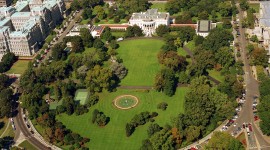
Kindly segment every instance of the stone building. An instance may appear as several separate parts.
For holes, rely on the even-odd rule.
[[[169,26],[170,24],[170,17],[169,13],[163,12],[158,12],[158,9],[149,9],[145,12],[135,13],[133,13],[129,21],[129,25],[134,26],[132,25],[136,25],[138,26],[142,29],[145,36],[150,36],[155,33],[156,28],[160,25],[165,25]]]

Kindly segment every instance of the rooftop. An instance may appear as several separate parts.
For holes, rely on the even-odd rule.
[[[23,26],[21,30],[23,31],[30,30],[36,25],[36,22],[35,21],[31,19],[32,20],[27,21]]]
[[[13,31],[15,32],[11,32],[10,35],[11,39],[13,37],[25,37],[29,34],[27,32],[17,31]]]
[[[198,32],[209,32],[211,29],[211,21],[207,20],[201,20],[199,21],[198,22]]]
[[[17,1],[15,6],[16,10],[20,12],[21,11],[26,7],[28,6],[28,1]]]
[[[7,26],[0,26],[0,33],[4,32],[10,28]]]
[[[0,26],[5,26],[10,20],[10,18],[5,18],[2,20],[0,20]]]
[[[169,13],[162,12],[158,12],[158,9],[149,9],[145,12],[135,13],[132,14],[131,20],[134,19],[141,19],[150,20],[163,19],[167,19],[169,17]]]
[[[30,17],[31,13],[29,12],[18,12],[14,13],[11,17]]]

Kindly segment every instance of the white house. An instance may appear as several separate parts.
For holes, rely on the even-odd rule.
[[[169,13],[165,12],[158,12],[158,9],[149,9],[145,12],[135,13],[133,13],[129,21],[129,25],[134,26],[132,25],[136,25],[140,27],[143,31],[143,32],[146,36],[150,36],[154,33],[155,33],[156,28],[160,25],[165,25],[169,26],[170,22],[169,17],[170,19],[170,17]]]

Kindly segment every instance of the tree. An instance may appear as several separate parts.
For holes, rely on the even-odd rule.
[[[90,8],[85,8],[82,14],[83,19],[86,19],[84,20],[88,19],[92,19],[92,9]]]
[[[240,0],[239,5],[240,3],[240,8],[245,11],[246,10],[249,8],[249,4],[248,4],[247,0]]]
[[[4,74],[0,74],[0,91],[8,87],[9,77],[8,76]]]
[[[71,41],[72,45],[72,51],[76,53],[81,52],[85,49],[84,48],[83,42],[80,36],[74,36]]]
[[[78,0],[74,0],[71,4],[70,8],[71,6],[71,10],[76,11],[74,10],[79,10],[81,8],[80,4]]]
[[[80,35],[83,42],[83,45],[89,48],[93,46],[93,43],[94,39],[90,33],[89,29],[83,28],[81,28],[80,31]]]
[[[201,130],[200,127],[194,126],[188,126],[185,131],[186,133],[187,142],[193,142],[193,141],[198,139],[201,134]]]
[[[147,130],[148,136],[149,137],[150,137],[155,134],[155,133],[160,131],[160,130],[163,128],[158,125],[159,124],[153,123],[155,124],[150,124]]]
[[[117,1],[120,5],[122,7],[130,13],[137,12],[139,12],[147,10],[149,7],[150,9],[150,3],[146,0],[117,0]]]
[[[256,35],[252,35],[250,39],[253,43],[254,42],[258,43],[259,41]]]
[[[230,3],[226,2],[220,2],[218,6],[219,8],[219,13],[220,13],[222,17],[228,17],[232,15],[232,8]]]
[[[125,130],[126,128],[126,135],[127,137],[131,136],[135,129],[135,127],[131,124],[127,123],[126,126]]]
[[[85,79],[85,82],[87,86],[91,92],[101,92],[103,88],[104,89],[110,90],[115,86],[116,82],[114,79],[113,73],[110,69],[101,67],[102,66],[96,65],[95,67],[87,72],[87,75]]]
[[[110,46],[112,49],[116,49],[120,46],[119,45],[116,41],[117,40],[111,40],[110,45]]]
[[[99,112],[96,108],[92,113],[92,123],[95,123],[96,121],[97,116],[99,113]]]
[[[105,18],[106,16],[106,14],[103,8],[101,7],[103,6],[98,5],[96,6],[95,6],[93,10],[93,14],[96,15],[97,18],[101,20]]]
[[[167,109],[168,104],[166,102],[162,102],[158,104],[157,107],[159,109],[163,110],[163,111]]]
[[[195,36],[194,40],[195,46],[197,46],[203,43],[204,39],[204,37],[199,35],[198,35],[196,36]]]
[[[131,26],[129,26],[129,28],[128,26],[124,35],[126,37],[134,37],[135,36],[133,31],[133,27]]]
[[[185,99],[185,112],[188,116],[188,119],[189,125],[197,126],[197,127],[201,125],[205,126],[209,123],[210,119],[210,118],[213,114],[215,110],[214,102],[211,100],[209,95],[211,87],[209,82],[206,78],[206,77],[201,76],[192,80],[191,83],[189,92],[186,94]],[[190,138],[190,141],[192,141],[195,139]]]
[[[174,39],[174,45],[178,48],[183,46],[183,41],[180,41],[182,40],[178,37],[175,41]]]
[[[121,21],[119,17],[118,16],[114,17],[114,21],[113,19],[114,23],[119,23]]]
[[[105,126],[107,124],[107,120],[108,120],[105,114],[101,113],[99,113],[98,115],[97,113],[96,122],[99,126]]]
[[[66,59],[66,53],[64,52],[65,46],[65,44],[63,43],[57,43],[57,45],[56,43],[52,49],[52,58],[57,61],[61,59]]]
[[[156,29],[156,34],[161,37],[162,37],[169,32],[169,27],[165,25],[159,25]]]
[[[230,45],[230,41],[234,40],[233,39],[233,37],[231,33],[225,29],[220,28],[216,28],[212,30],[211,30],[209,34],[202,44],[204,49],[214,51],[212,52],[216,52],[222,47],[229,47]]]
[[[265,49],[256,47],[251,53],[251,63],[254,65],[258,65],[267,66],[268,62],[268,58],[267,53]]]
[[[184,70],[186,66],[186,61],[184,57],[177,54],[177,52],[173,51],[168,51],[166,52],[160,52],[158,55],[158,59],[160,64],[162,64],[167,67],[174,71]]]
[[[270,99],[269,101],[270,96],[269,94],[265,96],[261,99],[261,100],[258,106],[258,113],[260,117],[260,118],[262,121],[260,123],[260,127],[262,131],[264,134],[269,136],[270,134],[270,126],[269,128],[270,120],[270,115],[269,117],[270,111]]]
[[[123,79],[127,74],[128,71],[122,63],[114,62],[116,63],[112,63],[110,67],[110,68],[113,72],[119,79]]]
[[[203,20],[208,20],[209,15],[207,11],[203,11],[198,14],[198,19]]]
[[[245,149],[240,141],[239,141],[233,137],[229,134],[225,132],[223,132],[217,131],[216,133],[215,131],[208,143],[205,147],[206,150],[215,149],[220,149],[235,150],[235,149],[239,150],[243,150]]]
[[[184,11],[183,13],[175,18],[175,23],[178,24],[191,24],[192,22],[192,20],[191,13],[187,11]]]
[[[218,61],[216,62],[222,65],[222,67],[227,67],[227,68],[233,65],[235,61],[234,62],[234,57],[232,53],[232,50],[228,47],[221,47],[215,55],[215,59]]]
[[[156,75],[155,80],[154,88],[158,91],[160,92],[161,91],[165,93],[166,95],[170,96],[174,95],[176,89],[177,83],[176,77],[175,76],[172,70],[167,68],[163,69]]]
[[[0,64],[0,73],[2,73],[8,71],[16,60],[17,60],[17,58],[14,53],[9,52],[5,54],[0,61],[1,61]]]
[[[174,149],[173,146],[174,142],[172,141],[173,137],[172,139],[172,134],[170,130],[165,128],[163,129],[158,132],[157,132],[149,139],[152,145],[153,149],[157,150],[158,149],[167,150],[168,149]]]
[[[94,42],[93,47],[97,49],[102,49],[104,46],[104,44],[101,39],[97,38],[94,40]]]
[[[13,93],[11,89],[7,88],[8,89],[1,90],[0,95],[0,118],[7,117],[11,117],[12,113],[11,111],[12,109],[12,99]]]
[[[165,8],[165,10],[170,13],[170,15],[177,13],[181,11],[181,7],[185,4],[182,3],[182,1],[176,0],[170,0],[166,3]]]
[[[107,41],[111,41],[113,38],[112,34],[111,33],[109,28],[107,27],[106,27],[101,35],[101,38]]]
[[[134,25],[132,29],[134,34],[134,35],[140,37],[138,36],[143,36],[143,32],[141,28],[139,26],[135,25]]]

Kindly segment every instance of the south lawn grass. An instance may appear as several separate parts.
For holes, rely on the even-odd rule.
[[[112,93],[106,92],[101,93],[99,103],[91,107],[88,113],[83,115],[77,116],[75,115],[69,116],[65,114],[58,115],[57,118],[60,121],[68,128],[84,137],[90,138],[90,142],[86,146],[92,149],[96,149],[97,150],[101,149],[108,150],[106,149],[115,150],[137,150],[141,146],[142,140],[147,138],[147,129],[150,123],[138,127],[135,131],[130,137],[126,137],[125,129],[126,123],[130,122],[134,115],[146,111],[153,112],[157,112],[158,116],[155,118],[155,122],[162,126],[170,122],[172,117],[176,117],[179,113],[184,112],[184,97],[186,93],[188,88],[178,88],[176,93],[172,98],[164,95],[166,94],[157,92],[152,90],[148,93],[142,90],[129,90],[119,89],[115,92]],[[122,110],[115,108],[112,102],[118,96],[119,96],[124,94],[130,94],[138,97],[139,101],[138,105],[132,109],[126,110]],[[104,127],[100,127],[96,124],[92,124],[91,120],[92,118],[92,113],[95,108],[103,112],[106,116],[110,117],[109,123]],[[164,111],[157,109],[157,104],[162,102],[168,103],[168,108]]]
[[[11,73],[18,74],[23,74],[26,69],[27,69],[29,61],[27,60],[17,60],[19,61],[15,62],[9,71],[6,72],[9,74],[13,74]]]
[[[259,13],[260,5],[259,3],[256,3],[252,4],[254,3],[250,4],[252,3],[249,4],[250,8],[252,8],[257,12],[255,13]]]
[[[153,2],[155,3],[150,3],[152,4],[151,7],[153,9],[158,9],[159,12],[166,12],[165,9],[165,7],[166,3],[157,3]]]
[[[224,82],[225,78],[225,77],[221,75],[220,71],[217,71],[213,69],[214,70],[208,70],[209,75],[217,80],[221,82]]]
[[[26,150],[37,150],[37,148],[35,147],[30,143],[26,140],[24,141],[20,144],[19,143],[19,147],[24,148]]]
[[[9,119],[5,117],[5,118],[0,119],[1,124],[3,121],[3,125],[0,129],[0,135],[2,135],[2,134],[6,128],[8,124]]]
[[[119,43],[120,47],[117,51],[119,56],[123,59],[123,62],[125,66],[128,70],[128,75],[121,81],[121,85],[136,86],[151,86],[154,84],[154,80],[155,76],[160,69],[160,66],[158,62],[157,55],[161,48],[164,43],[162,40],[154,39],[138,39],[136,40],[129,40],[123,41]]]

